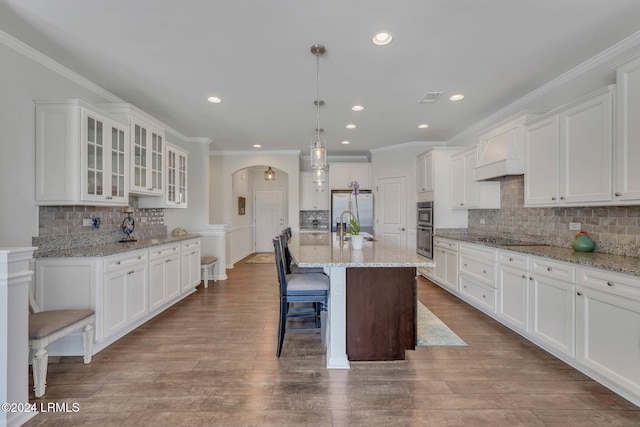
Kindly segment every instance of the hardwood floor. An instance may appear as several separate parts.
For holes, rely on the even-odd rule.
[[[420,279],[418,291],[419,299],[468,343],[469,347],[420,347],[403,362],[353,363],[351,371],[327,370],[317,333],[287,334],[281,359],[275,358],[278,300],[277,278],[274,264],[246,264],[242,261],[227,273],[229,278],[203,288],[96,355],[90,365],[83,365],[81,357],[64,357],[49,366],[46,394],[43,399],[35,399],[31,390],[31,402],[46,406],[47,402],[78,404],[77,413],[42,412],[25,426],[203,426],[213,425],[236,426],[264,425],[285,426],[519,426],[640,426],[640,409],[550,355],[428,281]]]

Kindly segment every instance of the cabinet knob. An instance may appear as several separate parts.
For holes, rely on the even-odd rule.
[[[577,294],[578,296],[582,296],[584,294],[582,292],[578,291]]]
[[[136,271],[132,270],[130,271],[128,271],[127,274],[130,275],[134,273]]]
[[[548,272],[552,271],[552,268],[551,267],[547,267],[547,271],[550,271]]]
[[[615,195],[616,196],[618,197],[622,195],[621,194],[620,192],[616,192]]]
[[[464,204],[465,203],[460,203],[460,206],[463,206]]]
[[[467,267],[467,264],[466,263],[462,264],[466,267]]]
[[[611,287],[614,286],[614,283],[610,281],[607,281],[607,285]]]
[[[483,270],[483,274],[486,274],[487,273],[486,270]]]
[[[531,276],[530,275],[529,280],[533,281],[531,280],[533,280],[535,279]]]
[[[486,295],[484,294],[483,293],[482,298],[486,298]]]
[[[511,263],[513,260],[513,258],[510,257],[509,260]]]
[[[526,278],[526,274],[525,276],[523,273],[522,278]]]
[[[116,265],[120,265],[121,263],[121,261],[117,261],[116,264]]]
[[[167,263],[171,261],[171,259],[168,259],[164,262]]]
[[[565,198],[566,197],[562,196],[561,195],[560,200],[565,200]]]
[[[551,200],[555,201],[556,199],[556,197],[552,197]]]

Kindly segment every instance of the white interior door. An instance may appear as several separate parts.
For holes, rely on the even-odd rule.
[[[407,206],[406,183],[406,177],[396,177],[392,178],[381,178],[376,181],[377,194],[376,207],[376,239],[382,241],[386,244],[394,244],[403,248],[407,248]]]
[[[275,236],[279,235],[283,229],[284,219],[284,189],[255,189],[255,210],[254,214],[255,222],[254,235],[255,233],[255,252],[274,252],[272,240]]]

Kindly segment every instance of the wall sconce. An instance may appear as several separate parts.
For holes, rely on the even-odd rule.
[[[268,168],[264,173],[264,179],[268,181],[274,181],[275,179],[275,173],[270,166]]]

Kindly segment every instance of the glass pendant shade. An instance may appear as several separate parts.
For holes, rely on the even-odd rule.
[[[318,187],[322,187],[322,183],[323,185],[325,181],[325,169],[317,169],[313,171],[313,182],[319,185],[318,186]]]
[[[275,179],[275,173],[270,166],[264,173],[264,179],[270,181],[276,180]]]
[[[321,138],[317,138],[311,145],[311,156],[310,154],[311,162],[311,168],[315,170],[319,169],[323,169],[327,167],[327,155],[325,145]]]

